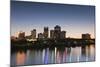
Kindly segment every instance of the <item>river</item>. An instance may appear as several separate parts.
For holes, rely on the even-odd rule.
[[[18,50],[12,53],[11,54],[11,65],[15,65],[13,66],[20,65],[18,66],[22,65],[20,66],[27,65],[36,65],[40,64],[38,65],[43,64],[53,64],[57,63],[55,64],[64,63],[69,63],[78,62],[95,61],[95,45],[88,45],[90,46],[78,47],[80,46],[76,47],[58,47],[60,48],[56,47],[52,48],[36,49],[29,49],[25,50],[21,49],[23,50]]]

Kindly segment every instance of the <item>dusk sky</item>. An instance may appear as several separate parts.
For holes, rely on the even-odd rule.
[[[49,30],[54,29],[54,26],[58,25],[61,26],[61,29],[66,31],[66,37],[81,38],[81,34],[86,33],[92,34],[90,35],[92,36],[90,37],[95,38],[95,7],[93,6],[88,6],[84,5],[84,6],[75,5],[59,4],[42,3],[35,2],[31,2],[15,1],[11,1],[11,34],[12,36],[16,36],[18,31],[23,31],[27,34],[25,35],[30,35],[30,31],[33,29],[36,29],[37,33],[43,32],[43,30],[44,26],[48,26],[49,28]]]

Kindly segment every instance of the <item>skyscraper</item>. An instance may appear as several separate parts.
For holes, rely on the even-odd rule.
[[[43,34],[42,33],[38,33],[38,38],[41,39],[43,38]]]
[[[91,39],[91,38],[90,34],[86,33],[87,34],[82,34],[82,39]]]
[[[60,38],[61,31],[61,27],[57,25],[54,27],[54,38],[56,39]]]
[[[36,29],[33,29],[31,32],[31,38],[34,39],[36,38]]]
[[[43,34],[44,38],[48,38],[48,32],[49,34],[48,27],[44,27],[44,31]]]
[[[25,39],[25,32],[21,32],[23,31],[19,32],[18,39],[21,40]]]
[[[50,38],[54,38],[54,30],[50,30]]]
[[[66,31],[61,31],[60,38],[62,39],[66,38]]]
[[[58,25],[57,24],[54,28],[54,30],[59,31],[61,31],[61,27]]]

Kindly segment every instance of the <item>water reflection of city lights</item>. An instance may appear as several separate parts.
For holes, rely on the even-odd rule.
[[[16,58],[17,65],[23,65],[25,62],[26,56],[24,52],[18,52]]]

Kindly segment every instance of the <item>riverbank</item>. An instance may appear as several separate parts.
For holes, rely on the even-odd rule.
[[[23,49],[34,48],[39,49],[43,48],[47,48],[50,47],[48,48],[59,47],[70,47],[83,46],[94,44],[95,44],[95,39],[87,39],[89,40],[83,39],[44,39],[46,40],[42,39],[38,39],[38,40],[33,42],[33,41],[30,42],[25,40],[23,41],[19,41],[15,42],[11,41],[11,48],[14,49],[19,49],[19,48]]]

